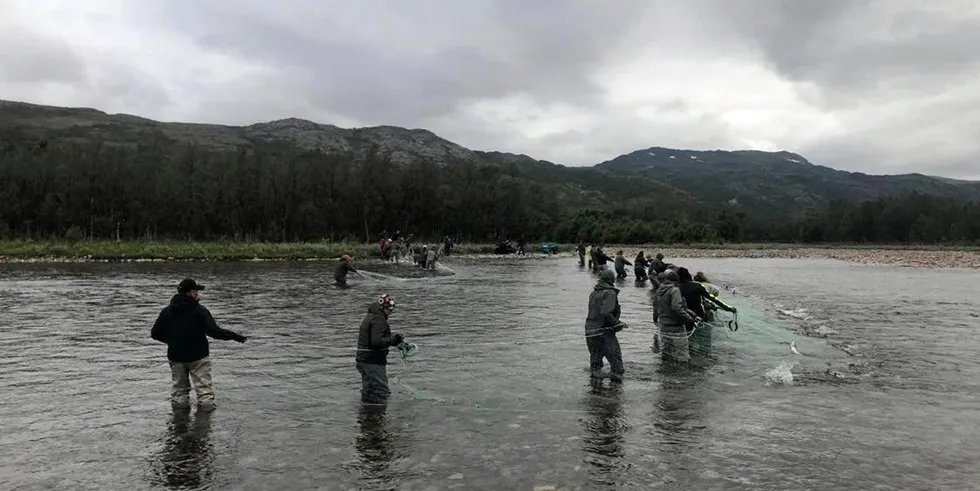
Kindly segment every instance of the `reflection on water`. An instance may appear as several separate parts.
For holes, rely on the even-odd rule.
[[[394,441],[395,435],[390,426],[386,404],[361,404],[357,419],[359,430],[354,445],[363,465],[364,482],[375,485],[390,485],[396,476],[392,469],[392,462],[395,457]]]
[[[582,419],[584,434],[582,441],[582,449],[586,453],[585,462],[590,465],[589,477],[592,482],[613,486],[623,477],[622,470],[629,464],[619,458],[625,455],[624,442],[626,433],[629,429],[622,404],[623,384],[590,376],[590,390],[584,395],[582,403],[588,416]]]
[[[212,413],[199,411],[192,414],[189,409],[174,410],[156,462],[158,466],[157,477],[165,487],[172,489],[196,489],[207,486],[214,473],[214,457],[213,446],[210,441]]]

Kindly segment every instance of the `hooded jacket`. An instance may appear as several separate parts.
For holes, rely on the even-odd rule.
[[[644,256],[638,255],[634,260],[633,265],[635,270],[641,270],[641,268],[645,272],[650,263],[648,259]]]
[[[218,326],[208,309],[202,306],[197,299],[185,294],[176,294],[171,300],[168,306],[161,311],[151,330],[151,339],[168,344],[167,357],[171,362],[186,363],[198,361],[209,356],[209,343],[206,337],[223,340],[236,340],[245,339],[241,335]]]
[[[392,345],[392,335],[389,324],[380,304],[375,303],[370,306],[360,326],[358,339],[356,361],[362,363],[381,365],[387,365],[388,348]]]
[[[654,301],[654,305],[653,318],[655,322],[664,327],[672,327],[683,326],[694,323],[695,314],[687,308],[680,289],[676,283],[676,275],[668,275],[658,288]]]
[[[595,287],[589,298],[588,313],[585,325],[586,335],[597,334],[596,331],[606,328],[610,328],[618,324],[621,311],[620,305],[618,301],[618,296],[619,290],[615,288],[612,284],[601,280]]]
[[[653,276],[653,273],[659,274],[665,272],[667,268],[666,264],[659,258],[654,258],[650,263],[650,269],[654,272],[650,274]]]

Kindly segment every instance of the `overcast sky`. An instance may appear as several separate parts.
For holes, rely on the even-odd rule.
[[[980,177],[980,2],[965,0],[413,0],[62,0],[0,0],[0,98],[55,105],[86,106],[161,120],[245,124],[294,116],[347,127],[387,124],[427,129],[472,149],[510,151],[569,165],[591,165],[637,149],[657,146],[699,149],[784,149],[800,153],[816,164],[871,173],[918,172],[964,178]]]

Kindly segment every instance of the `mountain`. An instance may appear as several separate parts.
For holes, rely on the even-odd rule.
[[[726,207],[753,213],[772,214],[787,210],[801,212],[820,208],[834,200],[860,201],[915,192],[956,199],[980,199],[980,183],[927,176],[921,174],[877,175],[843,171],[813,164],[802,156],[791,152],[733,151],[697,151],[652,147],[632,152],[599,164],[595,167],[611,174],[658,181],[697,196],[711,207]]]
[[[657,215],[666,208],[713,212],[728,210],[764,217],[799,215],[822,207],[835,200],[857,201],[915,192],[948,198],[980,200],[980,183],[914,174],[882,176],[842,171],[810,163],[804,156],[789,152],[735,151],[694,151],[653,147],[629,153],[591,167],[569,167],[510,153],[473,151],[438,136],[428,130],[383,126],[350,129],[298,119],[286,119],[243,126],[160,122],[127,114],[110,114],[90,108],[65,108],[0,100],[0,139],[79,142],[98,141],[111,145],[193,145],[218,151],[279,145],[357,158],[375,147],[389,151],[392,162],[404,164],[423,159],[443,166],[464,163],[497,167],[516,178],[540,184],[558,192],[560,199],[575,206],[640,207]]]
[[[178,143],[193,143],[205,148],[233,149],[273,142],[287,142],[302,148],[327,152],[363,154],[375,144],[389,150],[394,161],[403,163],[423,158],[439,161],[479,161],[475,152],[442,138],[427,130],[384,126],[350,129],[293,118],[242,126],[183,123],[167,123],[125,114],[108,114],[91,108],[66,108],[7,101],[0,101],[0,131],[15,131],[25,136],[48,139],[63,139],[81,142],[98,138],[108,144],[134,144],[156,139]]]

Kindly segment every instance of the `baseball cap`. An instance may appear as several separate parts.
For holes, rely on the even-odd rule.
[[[206,286],[196,283],[194,279],[189,278],[185,278],[179,283],[178,288],[178,293],[186,293],[190,291],[197,291],[204,290]]]

